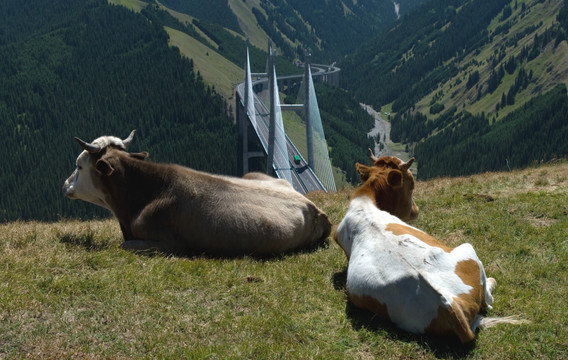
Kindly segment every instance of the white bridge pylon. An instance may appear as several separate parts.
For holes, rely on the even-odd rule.
[[[293,168],[289,161],[289,156],[287,147],[282,114],[280,101],[278,93],[277,81],[272,81],[273,87],[271,94],[277,94],[270,100],[274,102],[274,111],[273,115],[274,119],[274,125],[271,121],[271,127],[274,127],[273,157],[274,161],[270,164],[274,169],[278,177],[287,181],[291,184],[293,184],[291,172]],[[276,79],[276,74],[274,66],[273,69],[272,79]],[[269,173],[270,168],[268,168],[266,173]],[[269,136],[272,132],[269,128]],[[271,146],[269,142],[269,150]]]
[[[306,120],[306,124],[310,125],[312,129],[310,134],[312,145],[308,145],[308,149],[312,152],[313,164],[310,164],[313,168],[320,181],[322,182],[328,191],[336,191],[336,187],[329,155],[328,146],[326,141],[322,123],[310,66],[307,67],[308,76],[303,79],[308,82],[308,86],[300,86],[300,90],[298,96],[298,102],[310,103],[306,110],[309,114],[304,115],[311,120]],[[306,88],[309,94],[306,98],[305,92]]]
[[[246,93],[245,98],[246,109],[246,113],[253,127],[256,128],[256,113],[254,105],[254,94],[252,86],[252,79],[250,67],[249,50],[247,46],[246,57],[245,82],[245,84],[248,84],[245,89]]]
[[[304,104],[280,105],[278,85],[274,63],[275,55],[269,43],[269,51],[268,68],[266,73],[251,73],[249,51],[247,42],[247,51],[244,83],[237,85],[237,120],[239,127],[239,140],[243,174],[248,172],[248,158],[267,155],[266,162],[266,173],[286,180],[299,192],[303,194],[313,191],[321,190],[326,191],[336,191],[328,152],[312,80],[309,61],[306,61],[304,75],[298,75],[297,79],[303,77]],[[306,125],[306,136],[309,161],[306,161],[294,144],[286,134],[283,122],[282,111],[297,111],[303,119]],[[248,151],[248,125],[253,128],[265,152]],[[253,86],[262,83],[262,88],[268,88],[270,94],[269,109],[253,90]],[[253,74],[256,79],[253,84]]]

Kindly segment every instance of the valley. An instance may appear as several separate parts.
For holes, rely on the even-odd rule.
[[[338,87],[315,86],[336,181],[345,187],[359,182],[353,163],[366,161],[366,148],[377,146],[367,136],[377,121],[361,107],[360,102],[389,115],[378,122],[391,133],[382,133],[377,150],[417,158],[415,173],[422,179],[443,176],[465,176],[486,171],[502,171],[565,158],[568,152],[566,84],[568,80],[567,9],[566,0],[468,1],[399,1],[399,17],[391,4],[374,1],[341,4],[333,0],[316,12],[302,1],[280,0],[215,1],[219,16],[201,15],[193,2],[140,0],[83,0],[70,4],[62,0],[50,4],[42,0],[31,10],[9,3],[0,5],[2,12],[13,14],[0,25],[0,133],[5,140],[1,149],[10,161],[4,163],[0,183],[6,194],[0,201],[0,220],[34,219],[55,220],[62,217],[100,217],[102,213],[61,199],[57,190],[74,159],[73,137],[94,138],[104,133],[124,134],[135,128],[139,131],[139,149],[149,151],[155,161],[167,161],[221,174],[237,174],[234,152],[238,137],[234,125],[234,86],[242,81],[246,39],[250,38],[252,72],[265,72],[269,37],[277,49],[277,75],[298,73],[294,61],[301,60],[305,49],[311,52],[313,63],[336,64],[341,69]],[[290,132],[302,134],[301,122],[284,120],[291,125]],[[38,163],[34,155],[42,153],[44,161]]]

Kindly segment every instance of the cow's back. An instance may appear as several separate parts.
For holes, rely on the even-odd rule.
[[[469,325],[479,312],[485,287],[481,283],[486,275],[480,273],[480,263],[471,245],[464,244],[454,249],[435,246],[417,238],[422,237],[428,240],[428,235],[384,211],[377,209],[369,200],[356,198],[352,202],[348,211],[338,228],[338,236],[351,236],[351,241],[347,281],[347,290],[351,301],[357,306],[374,312],[383,318],[391,321],[401,328],[414,333],[437,332],[456,332],[455,326],[459,327],[458,331],[472,335]],[[468,273],[472,274],[466,282],[455,271],[461,266],[469,266]],[[461,314],[459,319],[446,320],[450,316],[455,316],[456,309],[462,313],[465,308],[468,313]],[[441,315],[445,317],[445,321],[437,323]]]
[[[369,167],[358,163],[356,167],[363,183],[355,192],[345,216],[337,228],[335,239],[344,251],[348,259],[347,282],[346,286],[349,297],[356,306],[370,310],[383,318],[391,320],[402,329],[417,333],[455,333],[464,344],[475,339],[475,329],[479,326],[493,326],[500,323],[524,323],[518,320],[507,318],[483,318],[479,311],[490,308],[493,298],[491,294],[496,285],[495,279],[487,278],[482,264],[471,245],[463,244],[455,248],[446,246],[427,234],[403,222],[414,219],[418,213],[418,208],[412,199],[414,180],[409,168],[414,158],[405,163],[399,159],[390,157],[377,158],[369,151],[373,166]]]
[[[179,252],[199,251],[225,253],[272,254],[307,246],[325,238],[330,234],[331,225],[325,214],[306,198],[276,179],[272,182],[268,180],[245,179],[222,176],[216,176],[179,166],[170,166],[172,176],[168,192],[176,195],[169,200],[162,200],[151,211],[147,211],[149,217],[142,220],[146,223],[153,224],[156,217],[163,217],[169,221],[167,241]],[[164,236],[162,232],[148,237]]]

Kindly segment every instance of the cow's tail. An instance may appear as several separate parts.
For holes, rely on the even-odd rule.
[[[478,327],[481,329],[490,328],[502,324],[506,324],[519,325],[532,323],[528,320],[521,319],[517,316],[499,317],[488,317],[478,316],[474,323],[475,327],[472,326],[473,330]]]

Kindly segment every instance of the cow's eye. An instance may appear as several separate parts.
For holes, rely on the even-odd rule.
[[[77,168],[78,170],[82,170],[82,166],[78,165],[77,164]]]

